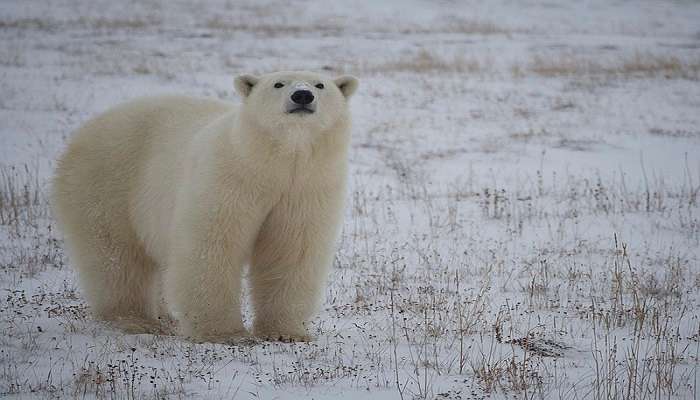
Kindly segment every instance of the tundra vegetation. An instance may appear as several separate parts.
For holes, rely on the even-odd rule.
[[[432,3],[299,3],[295,10],[277,1],[168,2],[160,0],[79,2],[4,2],[0,9],[0,342],[0,397],[129,399],[214,398],[587,399],[697,398],[700,339],[700,111],[700,3],[531,2],[519,7],[504,1],[442,6]],[[153,93],[182,93],[236,100],[231,80],[238,73],[296,69],[357,74],[363,85],[352,101],[354,118],[350,182],[344,225],[322,311],[309,327],[317,339],[311,343],[195,344],[176,337],[126,334],[91,318],[48,207],[47,191],[54,162],[72,131],[89,117],[121,101]]]

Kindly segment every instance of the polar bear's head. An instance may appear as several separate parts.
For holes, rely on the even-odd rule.
[[[358,86],[357,78],[349,76],[343,76],[333,79],[322,75],[309,72],[278,72],[260,76],[242,75],[235,79],[235,88],[243,99],[242,117],[260,128],[273,134],[282,134],[288,130],[322,132],[347,122],[349,116],[347,102]]]

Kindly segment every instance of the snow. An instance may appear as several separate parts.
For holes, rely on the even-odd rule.
[[[700,342],[700,226],[698,204],[700,172],[700,3],[690,2],[404,1],[162,1],[10,1],[0,3],[0,352],[0,397],[14,398],[459,399],[484,398],[696,398]],[[294,69],[355,74],[361,85],[352,102],[354,119],[350,185],[345,222],[322,310],[310,327],[317,340],[307,344],[262,343],[238,346],[192,343],[177,337],[126,334],[91,318],[52,220],[45,196],[54,163],[72,132],[85,120],[117,103],[145,94],[180,93],[237,100],[233,90],[234,75]]]

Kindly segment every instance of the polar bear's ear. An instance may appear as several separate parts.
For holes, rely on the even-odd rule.
[[[247,74],[243,74],[235,78],[234,83],[235,88],[238,93],[244,98],[248,96],[252,90],[254,86],[259,82],[259,78],[255,76]]]
[[[346,98],[348,98],[353,95],[356,90],[358,86],[358,81],[354,76],[345,75],[335,79],[334,81],[336,85],[340,90]]]

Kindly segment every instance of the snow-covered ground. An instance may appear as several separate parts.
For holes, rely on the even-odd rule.
[[[206,1],[5,0],[0,5],[0,394],[1,398],[421,399],[524,398],[607,399],[697,398],[700,342],[700,3],[691,1],[389,1]],[[354,116],[351,181],[344,226],[323,309],[310,327],[317,339],[309,344],[262,343],[243,347],[191,343],[181,338],[125,334],[91,318],[47,208],[46,191],[53,164],[74,129],[91,116],[123,100],[154,93],[183,93],[237,100],[231,84],[236,73],[302,69],[358,75],[362,85],[352,104]]]

